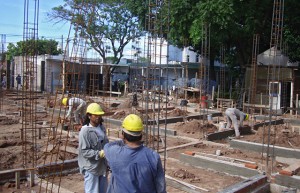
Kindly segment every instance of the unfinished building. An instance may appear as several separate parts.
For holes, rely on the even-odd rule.
[[[83,176],[79,172],[77,160],[78,135],[81,126],[77,124],[71,119],[69,123],[65,121],[66,109],[61,103],[62,98],[72,96],[79,97],[90,103],[94,102],[99,103],[105,112],[104,121],[110,141],[118,139],[122,120],[130,113],[139,114],[143,119],[145,127],[144,144],[160,153],[165,172],[168,193],[190,192],[204,192],[235,193],[241,192],[274,193],[288,192],[293,193],[300,192],[300,123],[298,116],[299,75],[295,69],[278,65],[276,61],[266,66],[258,66],[258,34],[253,37],[253,60],[246,73],[245,85],[240,88],[237,99],[225,96],[227,74],[225,65],[219,67],[219,85],[214,85],[210,80],[209,62],[210,30],[209,25],[203,24],[202,58],[196,63],[184,62],[177,64],[168,64],[168,52],[162,52],[162,48],[165,44],[164,38],[170,27],[165,22],[171,13],[159,14],[162,6],[169,6],[168,1],[149,1],[147,17],[148,30],[146,55],[148,60],[145,62],[137,61],[127,66],[119,66],[103,63],[99,60],[86,60],[86,40],[78,35],[73,44],[73,57],[38,56],[36,51],[34,55],[27,54],[19,57],[7,72],[9,77],[13,77],[11,85],[1,89],[0,154],[0,192],[62,192],[67,193],[84,192]],[[239,139],[229,138],[234,135],[234,130],[224,130],[224,110],[229,107],[238,107],[250,113],[250,118],[240,130],[243,137]],[[38,21],[24,17],[24,39],[36,40],[38,35]],[[111,77],[107,78],[105,72],[114,66],[121,73],[128,75],[122,85],[114,85]],[[282,31],[274,28],[275,37],[271,40],[270,48],[281,48],[277,43]],[[18,74],[22,74],[22,86],[20,90],[16,90],[14,78]],[[281,18],[282,3],[274,0],[274,11]],[[38,0],[35,1],[34,15],[38,13]],[[30,9],[25,0],[24,12],[28,13]],[[273,25],[282,26],[275,16]],[[193,76],[193,82],[188,83]],[[75,33],[80,34],[79,30]]]

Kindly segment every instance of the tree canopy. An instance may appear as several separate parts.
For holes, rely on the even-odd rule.
[[[7,47],[7,52],[6,57],[9,61],[10,60],[15,56],[34,55],[41,55],[45,54],[54,55],[58,55],[62,53],[62,50],[57,47],[58,46],[58,42],[54,40],[51,40],[41,39],[39,40],[34,40],[20,41],[16,43],[16,45],[12,43],[9,43]]]
[[[169,6],[170,14],[170,30],[167,38],[169,42],[180,47],[188,46],[192,46],[195,50],[201,54],[201,42],[203,38],[202,26],[207,23],[210,27],[210,47],[211,59],[219,57],[220,46],[225,46],[226,63],[230,65],[243,67],[251,63],[252,57],[253,38],[254,34],[259,34],[260,38],[259,51],[263,51],[270,48],[270,42],[273,6],[273,1],[267,0],[254,1],[236,0],[171,0],[169,5],[167,2],[164,6]],[[289,49],[287,53],[291,60],[296,61],[300,61],[300,40],[299,36],[300,32],[300,20],[298,12],[300,3],[296,0],[285,1],[284,10],[284,27],[283,25],[284,34],[282,41],[286,43]],[[141,21],[147,21],[147,14],[142,15],[143,11],[139,11],[138,15]],[[145,8],[144,14],[148,6],[141,3],[140,6]],[[136,2],[133,0],[126,0],[132,2]]]
[[[100,0],[87,0],[83,1],[75,0],[64,0],[65,4],[61,6],[55,7],[52,10],[48,15],[49,18],[57,22],[64,21],[68,21],[72,23],[76,32],[78,32],[81,37],[88,39],[91,46],[93,48],[99,53],[105,63],[108,56],[112,56],[107,52],[112,50],[113,63],[118,64],[123,55],[124,48],[129,42],[141,36],[142,34],[138,19],[131,12],[128,6],[133,4],[129,4],[120,1]]]
[[[104,61],[107,56],[107,45],[112,47],[114,62],[118,63],[123,56],[124,47],[132,40],[142,35],[141,29],[153,33],[149,27],[149,23],[155,16],[157,20],[161,17],[164,21],[157,22],[158,25],[165,24],[169,24],[168,33],[162,35],[171,43],[179,47],[187,47],[191,46],[197,53],[201,54],[203,35],[203,25],[209,25],[210,55],[210,62],[220,58],[220,47],[225,48],[225,62],[229,67],[233,68],[237,66],[242,68],[252,63],[253,37],[256,33],[260,36],[259,49],[259,53],[270,48],[271,31],[273,8],[273,1],[267,0],[254,1],[238,0],[182,0],[160,1],[153,2],[150,0],[146,1],[126,0],[121,1],[117,0],[88,0],[84,1],[74,0],[65,0],[65,5],[54,8],[49,17],[60,20],[71,21],[77,29],[82,30],[82,36],[89,38],[92,47],[103,57]],[[300,16],[297,14],[300,7],[300,3],[296,0],[290,0],[285,2],[284,11],[283,41],[287,48],[287,54],[291,61],[300,61]],[[160,8],[156,10],[152,9],[155,5]],[[168,14],[168,17],[162,16]],[[157,29],[161,26],[156,26]]]

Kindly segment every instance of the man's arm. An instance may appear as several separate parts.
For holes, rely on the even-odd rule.
[[[73,105],[71,105],[73,104],[69,105],[68,111],[66,117],[67,118],[71,116],[71,112],[72,112]]]
[[[243,122],[245,117],[245,114],[242,112],[240,112],[240,122],[239,126],[242,127],[243,126]]]
[[[158,160],[157,171],[157,175],[155,179],[155,184],[157,193],[166,193],[166,187],[165,176],[164,172],[160,158]]]

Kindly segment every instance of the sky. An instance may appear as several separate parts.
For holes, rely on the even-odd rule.
[[[0,26],[1,42],[3,43],[3,39],[5,36],[6,47],[10,43],[15,43],[23,40],[24,14],[24,4],[25,0],[0,0]],[[69,23],[60,23],[56,24],[52,21],[47,18],[47,12],[50,12],[52,8],[64,4],[63,0],[39,0],[38,34],[39,38],[44,37],[47,39],[53,39],[60,42],[64,38],[65,40],[68,36],[70,25]],[[29,17],[28,22],[33,22],[35,0],[28,0],[25,2],[29,2]]]
[[[25,1],[30,3],[28,7],[29,17],[28,22],[34,22],[33,15],[34,17],[35,0],[0,0],[0,38],[1,43],[0,46],[2,50],[2,44],[6,52],[6,48],[9,43],[16,43],[23,40],[24,16],[24,7]],[[64,4],[64,0],[39,0],[39,7],[38,30],[38,37],[40,38],[51,39],[59,42],[59,45],[62,45],[64,50],[69,33],[70,23],[61,22],[56,24],[54,21],[50,21],[46,14],[51,11],[52,8]],[[124,56],[131,57],[132,53],[131,46],[127,46],[124,51]],[[87,54],[91,57],[97,57],[99,54],[92,50]],[[74,31],[71,31],[70,36],[71,40],[74,35]],[[2,38],[5,37],[5,39]],[[63,42],[63,44],[60,43]]]

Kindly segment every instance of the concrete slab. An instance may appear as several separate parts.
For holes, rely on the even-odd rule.
[[[246,177],[246,178],[254,176],[260,173],[258,170],[247,168],[242,164],[233,163],[226,161],[216,159],[198,155],[192,156],[181,153],[179,157],[179,160],[185,163],[187,163],[196,167],[200,167],[206,169],[210,169],[231,175],[235,175],[239,176]]]
[[[243,149],[260,153],[263,151],[263,152],[267,152],[267,148],[268,148],[267,144],[262,144],[238,140],[233,139],[229,141],[230,147],[239,149]],[[296,149],[292,149],[283,147],[275,146],[269,146],[270,150],[269,152],[271,156],[274,151],[274,156],[284,157],[289,158],[293,158],[300,159],[300,150]]]
[[[289,176],[277,174],[273,175],[274,177],[274,183],[276,184],[290,188],[295,188],[300,190],[300,176]]]

